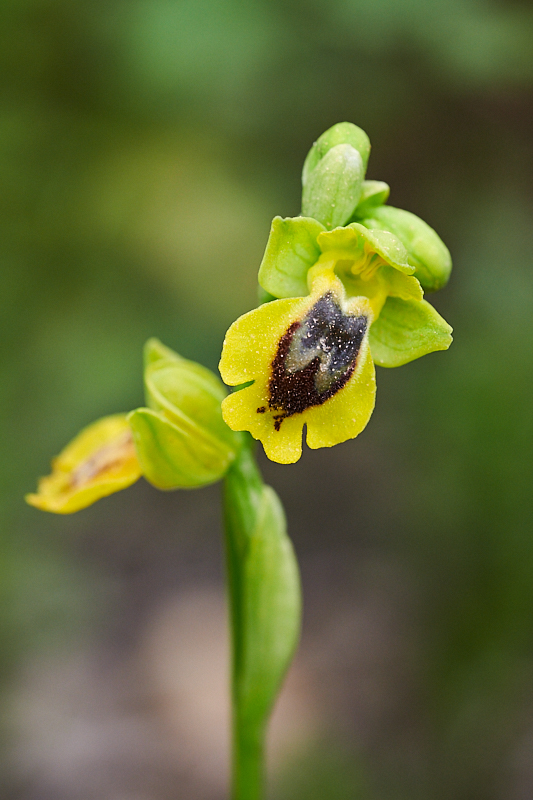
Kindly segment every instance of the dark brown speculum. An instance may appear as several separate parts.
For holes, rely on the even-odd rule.
[[[355,369],[362,342],[368,327],[367,316],[345,314],[332,292],[328,292],[315,303],[302,320],[292,323],[279,341],[275,357],[272,363],[272,372],[269,384],[269,409],[275,411],[274,420],[275,429],[279,430],[283,419],[324,403],[345,386]],[[263,406],[258,412],[264,413]]]

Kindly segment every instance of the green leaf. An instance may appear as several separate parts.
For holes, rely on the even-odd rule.
[[[208,485],[222,479],[235,456],[235,450],[209,434],[192,421],[184,417],[180,426],[171,422],[161,413],[145,408],[141,408],[129,413],[128,420],[132,431],[138,459],[143,473],[147,480],[159,489],[168,490],[180,488],[191,488]]]
[[[249,545],[244,564],[243,585],[245,592],[243,607],[243,624],[245,635],[239,692],[244,716],[256,720],[267,714],[271,709],[281,682],[295,649],[299,632],[300,603],[298,570],[291,542],[287,536],[284,512],[278,497],[271,487],[263,486],[254,526],[250,532]]]
[[[310,175],[327,152],[339,144],[349,144],[358,151],[362,159],[364,172],[366,169],[371,148],[369,139],[366,133],[360,127],[348,122],[344,122],[336,124],[324,132],[313,145],[306,158],[303,169],[302,178],[302,183],[304,187],[309,179]]]
[[[354,213],[354,218],[360,219],[371,214],[373,209],[385,203],[389,196],[390,192],[390,188],[388,184],[382,181],[364,180],[362,186],[362,194],[358,205]]]
[[[406,300],[389,296],[378,318],[370,327],[370,343],[373,360],[377,365],[385,367],[395,367],[400,366],[433,351],[448,349],[452,341],[452,329],[431,305],[423,300]]]
[[[364,164],[359,151],[349,144],[339,144],[329,150],[309,174],[303,187],[302,200],[302,215],[319,220],[328,230],[345,224],[351,217],[360,200],[364,175]]]
[[[233,647],[232,685],[233,689],[236,797],[259,797],[257,786],[261,782],[260,770],[266,723],[299,638],[301,606],[298,566],[290,540],[287,535],[284,513],[276,493],[262,482],[249,446],[245,444],[228,473],[225,488],[225,510]]]
[[[307,274],[309,268],[315,264],[321,254],[317,242],[317,236],[324,230],[324,226],[315,219],[300,217],[284,219],[278,216],[273,220],[269,237],[259,272],[258,280],[263,289],[278,299],[308,295]]]
[[[379,228],[393,233],[401,240],[408,252],[410,263],[416,267],[415,275],[424,289],[429,292],[437,290],[445,286],[449,278],[452,266],[451,256],[448,249],[434,230],[420,218],[410,212],[390,206],[381,206],[372,210],[369,217],[363,220],[363,224],[369,228]]]

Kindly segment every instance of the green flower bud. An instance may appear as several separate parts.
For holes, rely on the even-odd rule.
[[[350,219],[360,200],[364,175],[364,166],[360,153],[351,144],[339,144],[329,150],[309,175],[303,187],[302,200],[302,215],[316,219],[329,229],[344,225]]]
[[[152,484],[161,489],[188,488],[206,485],[218,481],[225,475],[239,448],[240,438],[222,421],[221,402],[227,394],[222,383],[211,371],[196,363],[182,358],[153,338],[145,346],[145,389],[148,408],[139,408],[128,416],[143,474]]]
[[[363,220],[363,224],[368,228],[386,230],[391,232],[399,238],[407,250],[409,257],[409,261],[416,269],[415,276],[420,282],[423,288],[428,292],[435,291],[445,286],[449,278],[452,266],[451,256],[448,249],[434,230],[420,218],[410,212],[389,206],[381,206],[371,210],[368,217]]]
[[[371,148],[369,138],[363,130],[354,124],[347,122],[343,122],[335,125],[325,131],[313,145],[306,158],[303,169],[302,177],[302,181],[304,188],[307,183],[311,174],[328,151],[340,144],[346,144],[350,145],[358,151],[362,159],[365,173]]]

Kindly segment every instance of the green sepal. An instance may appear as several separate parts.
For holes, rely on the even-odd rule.
[[[426,300],[406,300],[389,296],[386,301],[377,320],[370,327],[370,346],[373,359],[376,364],[383,367],[395,367],[400,366],[431,352],[448,349],[452,341],[452,329],[448,324]]]
[[[145,408],[141,408],[129,413],[128,420],[131,428],[138,457],[144,477],[157,488],[165,490],[200,487],[213,483],[223,478],[235,456],[235,449],[231,449],[190,422],[180,426],[169,421],[162,413]]]
[[[320,221],[328,230],[345,224],[351,217],[360,200],[364,173],[364,166],[360,153],[349,144],[339,144],[329,150],[309,175],[303,187],[302,198],[302,215]]]
[[[146,478],[157,487],[163,489],[185,488],[206,485],[222,478],[233,461],[241,443],[239,435],[229,429],[222,417],[221,403],[228,392],[218,377],[208,369],[197,363],[183,358],[156,339],[151,339],[146,343],[144,352],[145,366],[144,378],[147,407],[132,412],[128,418],[133,434],[138,458]]]
[[[233,693],[237,752],[261,744],[267,719],[295,649],[299,635],[301,608],[299,575],[296,558],[286,530],[286,523],[282,505],[272,488],[264,485],[255,464],[249,444],[245,444],[227,475],[224,498],[233,640]]]
[[[416,268],[415,274],[425,291],[436,291],[445,286],[448,281],[452,266],[451,256],[449,251],[438,235],[430,226],[417,216],[407,211],[389,206],[381,206],[372,210],[369,217],[363,220],[363,224],[369,228],[378,228],[392,232],[401,240],[408,252],[410,261]]]
[[[165,356],[148,364],[144,375],[146,403],[148,407],[163,414],[167,419],[180,427],[193,423],[196,427],[205,429],[208,434],[218,439],[230,449],[235,449],[235,438],[233,433],[223,421],[220,404],[228,392],[221,381],[212,371],[195,362],[185,359],[167,348],[164,348],[172,357]]]
[[[177,353],[163,344],[156,338],[152,336],[145,344],[143,351],[144,368],[155,362],[164,360],[176,362],[183,360]]]
[[[355,220],[363,218],[371,214],[373,209],[384,204],[388,199],[390,192],[390,188],[388,184],[382,181],[364,180],[362,186],[362,192],[360,200],[353,216]]]
[[[308,154],[304,163],[302,175],[302,183],[304,187],[307,183],[310,175],[329,150],[340,144],[346,144],[350,145],[358,151],[363,162],[363,168],[365,173],[370,153],[370,141],[366,133],[360,127],[348,122],[343,122],[336,124],[324,132],[313,145]]]
[[[258,279],[261,286],[265,291],[277,298],[304,296],[308,294],[307,275],[309,268],[315,264],[321,253],[316,237],[326,228],[315,219],[303,217],[283,218],[277,216],[273,220],[269,237],[259,272]]]

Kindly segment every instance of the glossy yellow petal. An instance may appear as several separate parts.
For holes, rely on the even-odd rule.
[[[27,495],[26,499],[28,503],[42,510],[63,514],[72,513],[90,505],[100,498],[125,488],[137,480],[141,474],[140,466],[137,458],[130,428],[125,415],[119,414],[100,419],[80,432],[52,463],[52,474],[40,479],[37,493]]]
[[[235,386],[252,380],[264,370],[266,362],[270,360],[276,343],[291,322],[298,317],[299,310],[308,303],[308,298],[290,298],[272,301],[243,315],[232,324],[225,336],[219,370],[226,385]]]
[[[248,430],[254,438],[262,442],[266,455],[270,460],[284,464],[294,463],[300,458],[302,450],[302,441],[303,415],[297,415],[285,419],[277,431],[272,415],[268,410],[268,381],[257,380],[254,384],[230,395],[223,401],[222,408],[224,419],[232,429],[241,431]],[[260,412],[261,407],[266,410]]]

